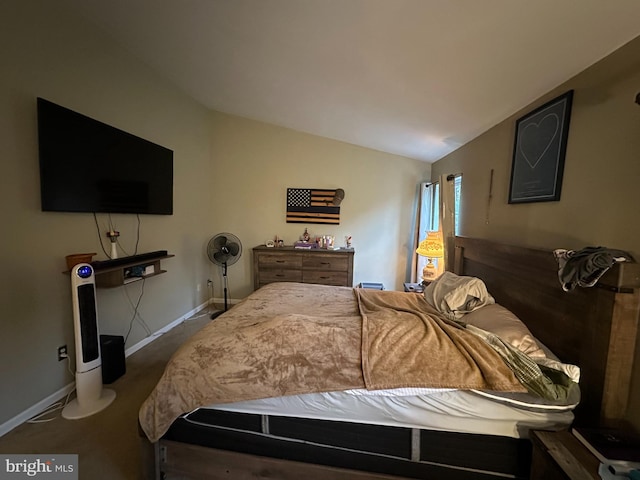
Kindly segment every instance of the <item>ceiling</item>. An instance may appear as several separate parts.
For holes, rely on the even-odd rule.
[[[84,16],[126,48],[203,105],[221,111],[428,162],[435,161],[469,141],[640,34],[640,0],[172,0],[58,0],[63,5]]]

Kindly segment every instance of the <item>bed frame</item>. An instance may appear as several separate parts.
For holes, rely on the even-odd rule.
[[[581,403],[576,410],[576,424],[592,424],[613,423],[624,419],[627,413],[638,328],[638,317],[640,301],[640,265],[636,263],[621,263],[608,270],[594,288],[579,288],[565,293],[560,287],[557,264],[551,250],[516,247],[479,239],[456,237],[454,273],[481,277],[496,301],[515,313],[537,337],[565,362],[581,366]]]
[[[158,479],[216,479],[343,480],[420,478],[460,480],[490,478],[528,478],[531,446],[528,440],[445,432],[366,429],[356,441],[367,438],[384,450],[385,440],[397,435],[400,445],[409,436],[409,444],[415,447],[406,454],[411,461],[420,458],[420,462],[404,461],[376,466],[377,458],[350,452],[348,447],[342,454],[315,448],[315,435],[326,435],[322,421],[299,426],[273,424],[270,428],[291,429],[291,434],[303,440],[298,447],[259,440],[260,436],[250,433],[264,431],[264,418],[245,414],[236,414],[220,420],[221,427],[212,440],[206,440],[205,432],[199,440],[198,432],[176,422],[164,438],[152,445],[143,438],[143,447],[147,477]],[[486,240],[456,237],[453,272],[482,278],[495,300],[517,314],[536,336],[565,362],[580,365],[582,374],[581,381],[582,402],[576,410],[576,424],[598,424],[623,420],[627,412],[638,328],[638,316],[640,301],[640,270],[638,264],[617,264],[603,276],[596,287],[565,292],[560,287],[557,264],[551,251],[505,245]],[[344,434],[338,434],[348,445],[349,425],[344,425]],[[236,421],[245,424],[247,432],[235,429]],[[232,429],[224,427],[226,421],[235,423]],[[316,461],[320,456],[326,456],[328,461]],[[415,451],[416,435],[420,451]]]

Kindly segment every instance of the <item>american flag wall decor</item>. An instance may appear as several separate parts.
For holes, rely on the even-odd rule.
[[[331,224],[338,225],[340,222],[340,206],[334,205],[334,200],[336,196],[336,190],[326,189],[313,189],[287,188],[287,198],[286,223],[302,223]]]

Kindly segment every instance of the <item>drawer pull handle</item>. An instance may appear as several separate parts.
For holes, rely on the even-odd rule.
[[[283,260],[276,260],[276,263],[285,263],[285,261]]]
[[[329,265],[332,263],[328,262],[321,262],[321,265]]]

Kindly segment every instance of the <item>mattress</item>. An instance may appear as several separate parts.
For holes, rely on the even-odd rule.
[[[297,395],[214,405],[197,409],[182,416],[172,426],[164,439],[217,449],[287,460],[402,476],[408,478],[447,478],[453,480],[470,480],[510,478],[528,479],[531,451],[528,435],[531,428],[551,430],[567,428],[574,419],[570,407],[528,405],[520,397],[518,406],[511,405],[500,398],[487,398],[484,393],[449,389],[432,389],[418,394],[408,391],[339,391]]]
[[[450,390],[423,395],[355,395],[344,392],[300,395],[199,408],[180,417],[171,427],[165,436],[161,448],[172,449],[174,445],[186,444],[265,457],[414,478],[446,478],[452,480],[470,480],[511,478],[524,480],[528,478],[531,453],[530,441],[524,438],[531,427],[558,428],[573,417],[570,412],[552,412],[548,415],[517,410],[467,392]]]
[[[203,408],[232,412],[336,421],[345,421],[357,423],[444,431],[461,433],[482,434],[519,438],[528,438],[529,429],[557,430],[569,427],[574,418],[571,405],[561,407],[532,404],[520,400],[518,405],[501,397],[492,398],[481,392],[444,389],[416,395],[376,395],[347,392],[330,392],[297,395],[207,406]]]

